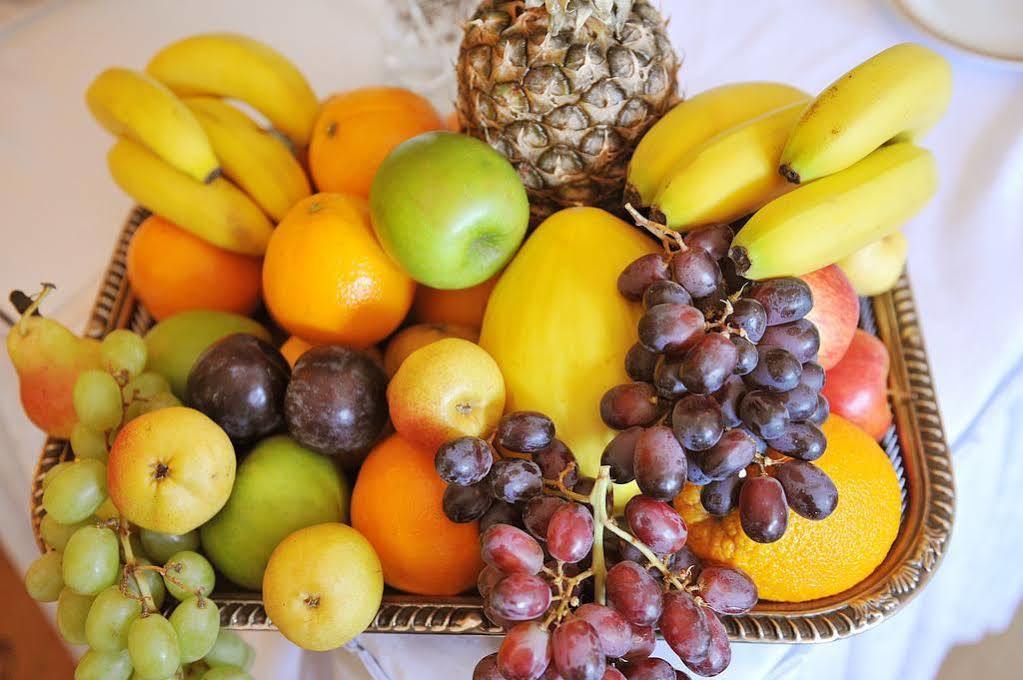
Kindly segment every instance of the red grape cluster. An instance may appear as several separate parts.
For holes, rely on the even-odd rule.
[[[814,521],[827,517],[837,505],[837,490],[827,474],[811,463],[823,454],[827,443],[820,426],[829,414],[828,401],[820,394],[825,375],[816,358],[820,342],[818,329],[805,317],[814,304],[809,286],[797,277],[751,282],[736,274],[727,254],[734,233],[729,225],[716,225],[680,236],[661,231],[666,253],[645,255],[628,265],[618,279],[618,291],[629,300],[644,302],[645,312],[638,324],[638,342],[629,350],[624,363],[632,383],[612,387],[601,400],[601,416],[608,425],[621,431],[604,452],[602,463],[609,466],[615,483],[636,480],[643,493],[670,502],[687,480],[701,487],[701,503],[710,514],[724,517],[738,507],[742,530],[754,541],[767,543],[779,540],[787,528],[789,508]]]
[[[742,572],[724,566],[703,566],[686,547],[687,527],[669,501],[686,481],[686,455],[669,428],[648,429],[649,453],[637,455],[634,465],[651,485],[626,505],[623,527],[612,516],[609,469],[605,468],[597,479],[579,477],[572,453],[557,439],[551,419],[536,412],[514,412],[503,417],[491,442],[477,438],[460,438],[442,445],[434,458],[438,473],[448,484],[444,505],[447,516],[457,522],[481,518],[481,552],[485,565],[477,581],[487,617],[507,631],[499,652],[481,660],[474,671],[473,680],[672,680],[688,677],[661,659],[651,658],[657,628],[691,671],[708,676],[721,673],[730,661],[729,638],[717,614],[746,613],[757,601],[756,585]],[[665,440],[673,443],[669,453],[662,451]]]

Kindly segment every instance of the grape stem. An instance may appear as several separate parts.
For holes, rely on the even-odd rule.
[[[630,203],[626,203],[624,207],[637,225],[645,229],[659,239],[666,254],[670,256],[675,250],[684,251],[688,250],[688,247],[679,233],[667,228],[667,225],[649,219],[640,214]]]
[[[128,522],[122,514],[119,520],[118,533],[123,550],[125,554],[126,570],[135,581],[142,597],[143,611],[143,617],[158,610],[147,584],[141,576],[143,565],[137,565],[130,541],[130,531]]]
[[[594,532],[592,554],[592,570],[594,574],[594,597],[597,604],[606,605],[605,585],[607,572],[604,550],[604,527],[608,521],[606,505],[607,490],[610,483],[610,467],[605,465],[600,467],[597,478],[589,498],[589,503],[593,509],[594,519]]]
[[[664,577],[666,583],[680,590],[685,590],[685,584],[678,579],[678,578],[650,548],[630,534],[619,527],[612,518],[606,518],[604,526],[610,531],[633,546],[642,553],[649,563],[661,572]]]
[[[543,624],[544,628],[548,628],[553,624],[558,626],[572,608],[579,605],[578,597],[573,595],[576,587],[579,583],[593,576],[593,570],[587,570],[573,577],[566,577],[564,573],[565,562],[558,560],[556,572],[544,567],[544,572],[552,577],[558,591],[552,600],[558,602],[557,606],[551,609]]]
[[[567,500],[583,503],[590,503],[590,497],[577,493],[572,490],[568,489],[564,482],[565,478],[575,469],[575,463],[569,463],[559,474],[558,478],[555,480],[544,479],[544,488],[552,491],[551,495],[560,496]]]

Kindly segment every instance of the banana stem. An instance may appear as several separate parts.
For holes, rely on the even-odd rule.
[[[594,512],[594,536],[592,552],[592,570],[594,574],[594,595],[596,603],[602,605],[606,604],[605,582],[607,573],[604,550],[604,527],[608,520],[606,508],[606,502],[607,490],[610,483],[609,466],[601,466],[595,483],[590,495],[589,502]]]

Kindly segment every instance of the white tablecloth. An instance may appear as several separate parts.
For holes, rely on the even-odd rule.
[[[845,642],[809,647],[737,645],[728,678],[931,678],[949,646],[1004,627],[1023,594],[1019,532],[1023,516],[1017,497],[1023,485],[1023,451],[1018,430],[1023,414],[1023,314],[1020,310],[1019,260],[1023,254],[1023,77],[949,53],[955,71],[955,93],[949,113],[925,142],[939,158],[942,186],[939,197],[905,229],[911,243],[910,267],[950,441],[955,449],[959,497],[955,536],[943,567],[924,594],[886,625]],[[112,140],[87,116],[82,95],[91,77],[110,64],[140,67],[159,46],[195,31],[232,30],[263,38],[297,61],[321,95],[383,80],[378,0],[306,0],[294,3],[183,0],[42,2],[8,6],[0,2],[0,145],[0,292],[50,279],[60,286],[48,310],[74,328],[81,328],[116,232],[130,204],[107,176],[103,157]],[[850,67],[894,42],[928,39],[914,32],[881,0],[768,1],[736,3],[665,0],[673,41],[684,50],[683,88],[692,93],[726,81],[764,79],[788,81],[815,92]],[[20,414],[11,364],[0,360],[0,531],[5,549],[22,568],[35,556],[26,511],[28,482],[42,438]],[[475,660],[495,647],[492,639],[363,635],[362,642],[393,680],[445,680],[468,677]],[[369,678],[351,653],[304,654],[273,633],[247,635],[258,650],[257,679]]]

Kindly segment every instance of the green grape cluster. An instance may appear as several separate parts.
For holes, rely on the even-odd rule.
[[[79,421],[72,433],[70,443],[76,459],[60,463],[49,470],[42,482],[44,515],[39,534],[50,549],[30,566],[24,579],[27,592],[39,602],[57,602],[57,626],[62,636],[69,644],[89,646],[75,670],[75,680],[252,680],[247,672],[255,657],[252,649],[236,634],[220,628],[219,607],[209,598],[216,581],[211,563],[198,552],[199,538],[196,530],[179,536],[134,529],[119,517],[108,496],[106,463],[113,440],[121,426],[144,413],[179,404],[164,377],[144,371],[147,347],[139,335],[120,329],[107,336],[100,346],[101,369],[81,373],[74,387],[73,402]]]

